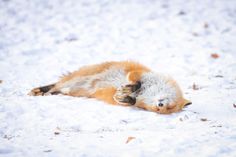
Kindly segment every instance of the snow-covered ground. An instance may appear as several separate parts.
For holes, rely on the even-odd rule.
[[[37,0],[28,1],[20,0],[0,0],[0,80],[3,80],[0,84],[0,157],[40,157],[44,156],[57,157],[61,156],[106,157],[181,157],[185,156],[214,157],[236,157],[236,100],[236,0],[132,0]],[[166,115],[162,115],[134,108],[108,105],[102,102],[92,99],[63,96],[31,97],[26,94],[34,87],[55,82],[61,75],[85,65],[114,60],[131,60],[140,61],[155,71],[172,75],[180,85],[186,97],[194,103],[182,112]]]

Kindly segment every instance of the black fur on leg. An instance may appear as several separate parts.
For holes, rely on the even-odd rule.
[[[42,86],[44,87],[39,87],[40,92],[45,93],[46,93],[56,85],[54,84],[50,84],[52,85]]]

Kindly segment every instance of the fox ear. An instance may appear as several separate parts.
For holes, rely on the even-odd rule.
[[[186,99],[184,99],[184,105],[183,103],[184,108],[186,106],[188,106],[192,104],[192,102]]]
[[[135,83],[140,80],[141,77],[143,72],[141,71],[132,71],[128,73],[127,76],[128,81],[134,82]]]

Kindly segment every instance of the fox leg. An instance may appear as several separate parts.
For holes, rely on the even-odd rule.
[[[127,74],[127,78],[129,82],[131,82],[132,83],[127,85],[120,87],[122,88],[118,88],[113,98],[118,103],[122,105],[134,105],[136,103],[136,99],[135,92],[137,92],[141,87],[141,83],[140,81],[142,73],[141,71],[132,71]]]
[[[47,85],[45,86],[39,87],[32,89],[30,93],[29,94],[29,95],[36,96],[40,96],[47,95],[48,92],[52,90],[55,86],[57,84],[49,84],[51,85]],[[55,95],[60,93],[61,92],[53,91],[55,92],[50,92],[51,95]]]
[[[114,105],[118,103],[113,99],[113,96],[116,92],[116,88],[114,87],[106,87],[108,88],[103,88],[98,90],[89,97],[94,98],[95,98],[99,100],[101,100],[110,104],[113,104]]]

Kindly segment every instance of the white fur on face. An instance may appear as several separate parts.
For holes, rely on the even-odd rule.
[[[165,106],[167,106],[169,104],[174,102],[177,98],[177,91],[175,87],[173,85],[171,86],[168,82],[171,78],[167,76],[163,75],[161,75],[151,72],[144,74],[141,79],[141,83],[142,85],[139,93],[137,99],[139,100],[143,100],[144,103],[157,106],[160,102]]]

